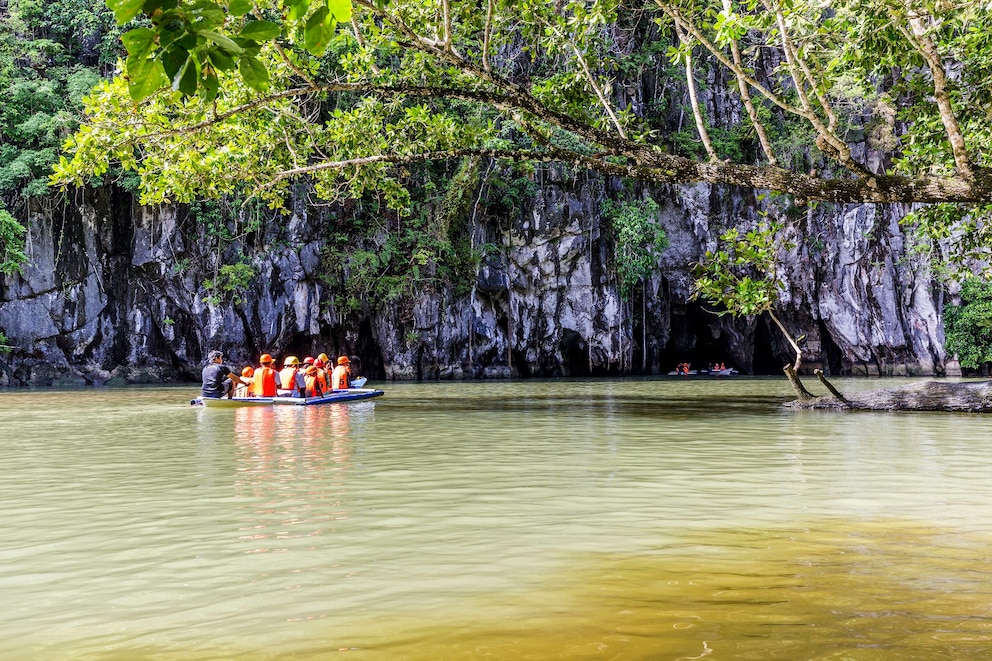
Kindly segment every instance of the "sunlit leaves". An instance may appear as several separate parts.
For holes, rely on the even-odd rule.
[[[269,88],[270,75],[257,56],[261,44],[280,38],[284,29],[283,22],[263,19],[244,22],[240,19],[252,10],[252,3],[247,0],[231,0],[224,4],[212,0],[109,0],[108,4],[114,11],[119,23],[124,24],[143,14],[151,24],[127,32],[124,40],[129,56],[126,67],[130,94],[135,101],[141,101],[165,85],[188,96],[198,93],[210,101],[220,92],[218,73],[237,70],[249,87],[262,93]],[[304,44],[313,55],[320,55],[327,49],[339,22],[351,20],[351,0],[322,0],[308,17],[309,0],[287,0],[284,5],[288,11],[285,20],[291,25],[304,19]]]
[[[259,92],[264,92],[268,90],[269,86],[269,74],[267,69],[257,58],[246,56],[239,59],[239,70],[246,85]]]
[[[107,0],[107,6],[114,12],[117,22],[122,25],[132,20],[140,13],[146,0]]]
[[[765,224],[746,231],[734,227],[721,235],[717,249],[707,252],[705,258],[695,269],[694,297],[702,298],[719,306],[725,312],[737,316],[752,316],[771,310],[778,298],[779,292],[784,285],[779,274],[779,251],[783,248],[779,234],[782,226],[774,224]]]
[[[304,30],[304,41],[306,49],[313,55],[321,55],[326,49],[333,35],[337,23],[332,13],[325,7],[321,7],[308,18]]]
[[[277,37],[281,31],[280,25],[271,21],[262,20],[248,22],[241,31],[239,36],[259,42],[268,41]]]

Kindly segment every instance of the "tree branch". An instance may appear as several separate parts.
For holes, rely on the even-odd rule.
[[[932,75],[934,90],[934,97],[937,103],[940,117],[950,144],[958,174],[966,180],[973,180],[975,175],[960,127],[958,123],[948,89],[948,81],[941,57],[923,22],[923,18],[915,7],[906,1],[907,19],[912,31],[910,41],[926,61]]]
[[[732,70],[737,81],[741,98],[753,127],[754,127],[762,149],[772,166],[777,165],[777,161],[763,123],[758,114],[751,97],[746,79],[740,73],[744,68],[739,46],[736,40],[732,40],[730,45],[734,66]],[[731,0],[723,0],[723,5],[725,12],[730,13],[732,9]]]
[[[699,105],[692,67],[692,46],[686,34],[677,24],[676,28],[680,41],[688,47],[688,51],[685,56],[685,74],[690,102],[697,130],[709,158],[711,162],[719,161],[706,127]]]

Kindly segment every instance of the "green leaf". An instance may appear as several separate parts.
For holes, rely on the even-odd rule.
[[[128,90],[131,97],[134,101],[140,101],[146,98],[166,84],[167,80],[162,69],[161,63],[155,59],[129,57],[126,63]]]
[[[204,70],[201,78],[199,92],[200,97],[209,102],[213,101],[217,96],[219,88],[219,80],[215,72]]]
[[[226,20],[226,15],[223,9],[211,0],[198,0],[192,6],[190,12],[199,31],[212,29],[223,25]]]
[[[240,17],[245,15],[252,9],[253,3],[249,0],[230,0],[228,6],[229,14],[234,17]]]
[[[155,16],[156,11],[161,9],[163,14],[169,10],[175,10],[178,5],[178,0],[146,0],[142,8],[143,12],[148,16],[151,17]]]
[[[309,8],[309,0],[285,0],[284,4],[289,10],[287,17],[289,21],[297,21],[307,14],[306,13]]]
[[[304,31],[304,41],[306,49],[313,55],[318,56],[324,53],[333,35],[336,23],[326,7],[320,7],[307,21]]]
[[[232,55],[241,55],[243,51],[242,47],[226,36],[213,31],[200,31],[199,34],[208,40],[214,43],[223,50]]]
[[[244,38],[236,35],[233,39],[243,50],[242,55],[254,57],[260,53],[261,47],[259,43],[253,40]]]
[[[118,24],[122,25],[133,19],[141,10],[145,0],[108,0],[107,5],[114,13]]]
[[[265,20],[258,20],[247,23],[241,31],[240,36],[261,42],[273,39],[279,36],[281,32],[281,27],[279,24]]]
[[[179,17],[170,11],[166,15],[158,24],[158,42],[160,48],[164,48],[186,36],[186,26]]]
[[[222,71],[229,71],[235,69],[237,65],[234,57],[218,48],[210,48],[204,53],[216,69]]]
[[[165,74],[171,82],[175,80],[185,63],[189,57],[189,52],[177,45],[164,50],[161,56],[161,61]]]
[[[352,8],[351,0],[327,0],[327,7],[337,21],[342,22],[347,22],[351,20]]]
[[[245,56],[239,60],[239,71],[245,83],[253,89],[259,92],[266,92],[269,87],[269,73],[263,64],[253,57]]]
[[[142,57],[146,56],[152,49],[154,45],[155,31],[146,27],[132,29],[122,35],[121,39],[127,51],[130,56]]]
[[[197,68],[197,62],[191,54],[172,80],[172,89],[180,91],[185,96],[190,96],[196,93],[199,78]]]

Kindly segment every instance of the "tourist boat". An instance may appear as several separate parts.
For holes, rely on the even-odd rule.
[[[265,397],[197,398],[190,401],[191,405],[202,406],[206,408],[234,408],[282,405],[297,406],[311,406],[370,399],[384,395],[383,390],[359,388],[332,391],[319,397]],[[362,386],[366,380],[361,379]]]
[[[720,370],[710,370],[706,369],[698,370],[690,370],[688,373],[676,371],[669,371],[668,376],[694,376],[698,375],[703,376],[707,375],[712,376],[730,376],[739,374],[738,370],[731,368]]]

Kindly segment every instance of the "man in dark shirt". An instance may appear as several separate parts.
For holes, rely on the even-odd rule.
[[[234,385],[244,383],[240,377],[232,372],[230,368],[222,364],[223,356],[222,352],[214,350],[209,353],[207,365],[202,369],[202,379],[201,398],[214,398],[231,397]]]

